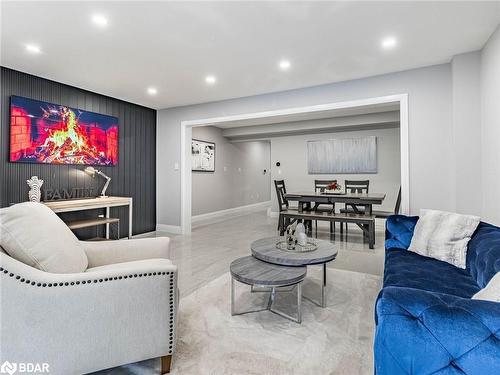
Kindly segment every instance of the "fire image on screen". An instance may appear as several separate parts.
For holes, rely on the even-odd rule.
[[[10,111],[11,118],[10,133],[10,162],[61,164],[105,165],[116,165],[118,161],[118,118],[68,107],[20,97],[12,96]]]

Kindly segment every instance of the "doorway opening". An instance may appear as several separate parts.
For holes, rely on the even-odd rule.
[[[280,124],[312,119],[320,119],[347,116],[354,114],[363,114],[381,112],[397,109],[399,114],[399,123],[401,194],[401,204],[400,213],[409,215],[410,209],[409,163],[409,147],[408,94],[395,95],[357,100],[283,109],[226,116],[195,120],[181,121],[181,230],[183,234],[191,233],[192,223],[192,150],[193,128],[210,126],[231,128],[246,127],[267,124]]]

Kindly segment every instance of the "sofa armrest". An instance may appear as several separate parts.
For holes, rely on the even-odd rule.
[[[376,304],[376,318],[377,322],[374,351],[375,355],[375,367],[377,375],[398,373],[407,374],[428,374],[433,373],[500,374],[500,303],[462,298],[450,295],[430,292],[410,288],[388,287],[382,290]]]
[[[44,272],[17,261],[5,254],[0,254],[1,310],[1,361],[43,363],[49,363],[50,373],[59,374],[87,373],[124,364],[172,354],[175,346],[177,299],[177,268],[165,259],[129,262],[120,266],[106,266],[91,272],[68,274],[56,274]]]
[[[81,241],[88,259],[89,268],[111,264],[154,258],[159,258],[170,259],[169,251],[170,241],[169,237],[157,237],[155,238],[134,239],[126,240],[102,241]]]
[[[416,224],[418,220],[418,216],[393,215],[388,217],[386,221],[385,242],[385,248],[387,249],[394,248],[403,249],[407,250],[410,245],[414,230]]]

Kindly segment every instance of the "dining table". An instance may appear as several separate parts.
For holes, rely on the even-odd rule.
[[[386,196],[386,193],[370,193],[348,192],[312,192],[292,192],[285,194],[285,198],[289,201],[298,201],[298,211],[303,213],[303,210],[310,210],[312,202],[316,205],[323,204],[344,203],[352,208],[355,214],[363,214],[368,216],[372,215],[372,209],[373,205],[378,205],[382,204]],[[364,207],[364,210],[360,210],[359,207]]]
[[[309,211],[315,212],[315,209],[321,204],[327,204],[342,203],[352,208],[353,214],[340,214],[343,215],[348,215],[351,219],[359,217],[359,222],[354,221],[357,226],[363,230],[364,238],[368,239],[370,243],[370,248],[373,248],[375,240],[374,226],[364,223],[363,217],[372,217],[373,205],[381,205],[387,195],[383,193],[345,192],[316,192],[292,192],[285,194],[285,200],[298,202],[298,212],[301,213]],[[312,221],[308,220],[306,226],[312,232]],[[341,234],[344,231],[341,224]]]

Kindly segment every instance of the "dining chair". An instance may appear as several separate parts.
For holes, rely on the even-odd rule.
[[[283,229],[285,229],[287,224],[283,221],[281,213],[289,210],[289,203],[287,199],[286,198],[286,190],[285,181],[283,180],[274,180],[274,184],[275,186],[278,204],[279,214],[280,212],[278,223],[278,231],[280,231],[283,225]]]
[[[345,180],[345,189],[346,193],[369,193],[369,180]],[[349,207],[349,205],[345,204],[343,209],[339,209],[341,213],[355,213],[354,207]],[[364,213],[366,206],[355,205],[357,212]],[[346,227],[346,234],[348,229],[348,223],[345,223]],[[341,227],[344,225],[341,223]]]
[[[331,180],[314,180],[314,187],[316,193],[324,193],[328,188],[328,186],[334,183],[337,183],[337,179]],[[321,212],[328,212],[335,213],[335,202],[327,204],[321,204],[315,203],[313,210]],[[330,222],[330,232],[332,233],[335,229],[335,222]],[[317,225],[318,221],[315,219],[316,234],[317,236]]]
[[[284,180],[274,180],[275,187],[277,196],[279,212],[286,211],[289,207],[289,203],[285,196],[286,194],[286,188]]]
[[[291,210],[295,211],[299,208],[294,207],[290,207],[288,200],[286,198],[286,193],[287,193],[285,184],[285,180],[274,180],[274,183],[276,191],[279,211],[280,213],[278,223],[278,230],[279,232],[283,225],[283,231],[290,223],[283,220],[281,213],[285,211],[289,211]],[[304,224],[310,232],[311,223],[305,221]],[[301,221],[303,220],[298,220]]]
[[[401,188],[400,186],[399,190],[395,204],[394,211],[389,211],[373,210],[372,213],[377,218],[386,218],[392,215],[395,215],[399,214],[400,210],[401,202]]]

